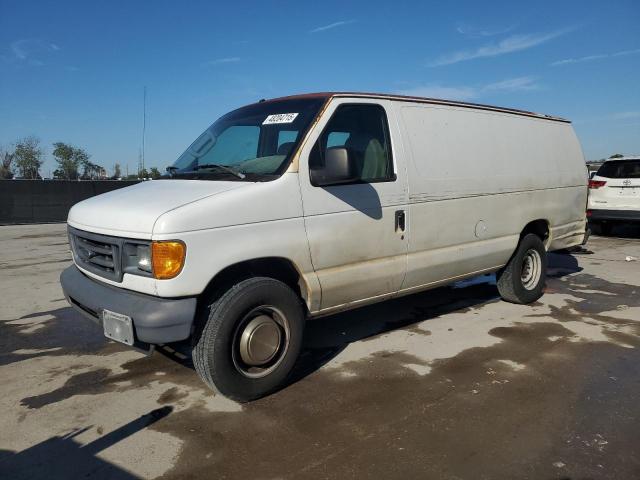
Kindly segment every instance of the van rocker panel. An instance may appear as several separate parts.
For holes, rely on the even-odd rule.
[[[161,344],[183,340],[189,337],[195,314],[197,301],[195,297],[178,299],[167,299],[133,292],[110,286],[89,278],[74,265],[63,271],[60,278],[63,291],[68,302],[82,314],[98,324],[102,324],[101,312],[105,309],[132,317],[136,339],[142,342],[154,344]]]

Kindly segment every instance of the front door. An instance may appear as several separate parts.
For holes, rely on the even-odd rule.
[[[313,265],[319,279],[322,291],[321,310],[326,310],[369,299],[391,295],[399,290],[406,272],[408,237],[405,227],[405,207],[407,203],[407,190],[402,148],[394,148],[396,139],[400,139],[393,116],[390,102],[364,99],[352,100],[340,98],[332,100],[316,129],[315,136],[306,144],[300,157],[299,171],[305,222]],[[324,168],[328,149],[348,155],[354,167],[352,180],[324,178],[320,185],[310,177],[310,170]]]

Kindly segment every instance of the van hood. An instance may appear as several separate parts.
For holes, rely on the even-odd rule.
[[[69,225],[84,230],[118,236],[132,236],[150,239],[156,219],[163,214],[192,202],[227,191],[252,185],[247,182],[195,180],[156,180],[143,182],[132,186],[119,189],[90,198],[74,205],[67,216]]]

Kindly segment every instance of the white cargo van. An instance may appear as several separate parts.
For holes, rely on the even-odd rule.
[[[100,195],[75,205],[68,215],[69,237],[75,264],[60,276],[68,302],[103,327],[105,336],[132,346],[144,347],[192,339],[194,364],[199,375],[212,388],[243,402],[268,394],[286,382],[301,348],[304,320],[431,288],[488,272],[496,272],[498,293],[508,302],[531,303],[541,296],[545,284],[546,252],[580,244],[585,237],[587,190],[586,165],[571,124],[566,120],[518,110],[432,99],[356,93],[321,93],[263,101],[237,109],[215,121],[168,169],[164,178]]]
[[[589,182],[589,196],[587,216],[591,224],[599,227],[602,234],[609,234],[615,224],[623,223],[640,222],[640,156],[625,156],[606,160]]]

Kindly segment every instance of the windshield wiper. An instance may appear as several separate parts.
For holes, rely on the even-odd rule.
[[[198,165],[193,169],[197,170],[209,168],[222,170],[235,176],[243,180],[246,176],[241,172],[232,167],[224,165],[214,164],[203,164],[202,165]]]

